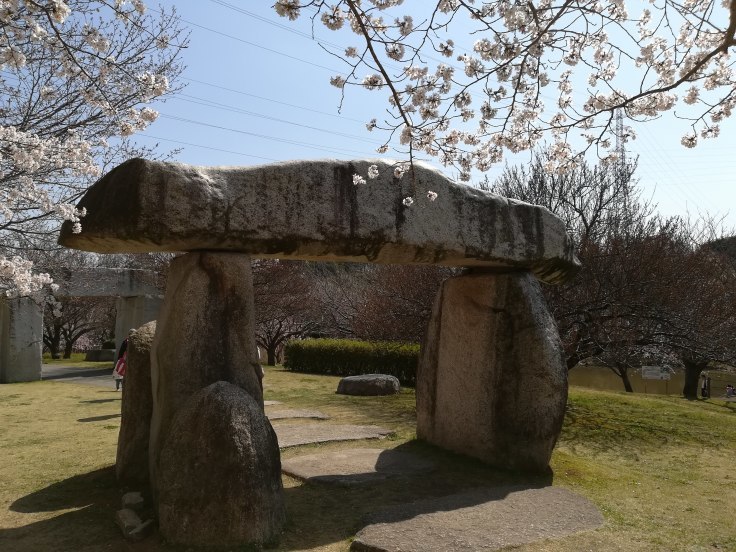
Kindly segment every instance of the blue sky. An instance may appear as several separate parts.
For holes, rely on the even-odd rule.
[[[293,23],[276,15],[270,1],[204,0],[183,2],[161,0],[162,6],[176,5],[184,25],[191,30],[191,43],[184,55],[186,88],[181,94],[158,106],[162,117],[136,138],[143,144],[159,143],[162,149],[183,148],[175,159],[187,163],[202,165],[250,165],[290,159],[329,158],[349,159],[378,157],[374,149],[380,145],[382,136],[367,132],[364,124],[373,117],[382,118],[386,93],[349,89],[339,113],[340,91],[329,85],[329,77],[344,71],[344,63],[329,54],[313,39],[311,21],[305,17]],[[736,121],[724,122],[719,139],[704,142],[690,151],[679,144],[687,127],[670,116],[635,127],[639,138],[627,145],[628,156],[640,158],[638,173],[645,196],[653,200],[664,215],[708,214],[725,217],[727,227],[736,227]],[[344,47],[343,38],[318,24],[313,29],[319,39]],[[492,180],[501,172],[502,164],[487,173]]]

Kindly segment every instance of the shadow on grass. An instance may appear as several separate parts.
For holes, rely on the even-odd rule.
[[[116,413],[118,414],[103,415],[85,418],[78,419],[77,422],[85,422],[85,423],[89,422],[102,421],[121,417],[121,413]]]
[[[114,402],[118,402],[122,400],[119,396],[118,398],[100,399],[79,401],[81,405],[82,404],[100,404]]]
[[[540,488],[551,484],[551,474],[536,476],[494,470],[477,461],[446,452],[421,442],[413,441],[397,447],[396,451],[415,455],[435,463],[436,467],[432,472],[392,478],[361,485],[335,485],[309,482],[285,489],[288,520],[277,551],[303,550],[345,541],[351,538],[382,510],[422,500],[442,497],[472,490],[495,489],[489,492],[458,497],[448,503],[447,509],[461,508],[503,497],[512,490]],[[0,550],[53,550],[61,552],[104,550],[169,551],[183,551],[188,549],[165,544],[159,535],[155,534],[141,543],[132,544],[125,541],[114,524],[115,511],[119,508],[120,493],[114,474],[113,466],[57,482],[15,501],[9,506],[12,512],[35,514],[74,508],[78,510],[11,529],[0,529]],[[421,503],[409,513],[398,512],[398,517],[410,517],[439,509]]]
[[[9,507],[12,512],[28,514],[50,513],[62,510],[76,509],[58,515],[30,523],[21,527],[0,529],[0,550],[35,551],[50,550],[59,551],[128,550],[114,522],[114,513],[119,507],[120,497],[112,466],[62,480],[14,501]],[[38,519],[38,515],[31,518]]]
[[[117,491],[117,484],[114,473],[114,465],[84,474],[79,475],[57,482],[17,500],[10,505],[10,510],[14,512],[29,513],[48,512],[71,508],[78,508],[92,505],[100,501],[102,497]]]

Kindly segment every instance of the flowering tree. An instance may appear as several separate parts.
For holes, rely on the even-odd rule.
[[[0,187],[0,288],[9,296],[37,294],[52,279],[46,274],[32,274],[32,263],[23,252],[48,246],[47,238],[62,220],[72,220],[78,228],[84,213],[76,210],[73,204],[103,168],[136,152],[126,138],[154,121],[158,113],[146,105],[177,89],[176,81],[182,70],[177,56],[186,42],[174,10],[153,18],[140,0],[0,0]]]
[[[616,159],[614,111],[622,108],[629,119],[643,121],[672,110],[684,123],[683,146],[692,147],[701,139],[718,136],[720,121],[730,116],[736,102],[736,84],[729,49],[736,44],[736,0],[651,0],[649,9],[630,15],[623,0],[558,0],[513,1],[439,0],[432,2],[407,2],[402,11],[403,0],[339,0],[329,3],[322,0],[276,0],[276,13],[294,20],[305,14],[335,32],[347,27],[358,36],[358,45],[333,53],[348,62],[346,73],[332,77],[331,84],[344,90],[351,85],[388,93],[388,116],[368,122],[368,130],[385,130],[386,140],[379,153],[387,152],[392,138],[398,136],[399,151],[411,161],[418,154],[430,156],[458,169],[462,180],[470,180],[472,170],[485,171],[503,158],[505,152],[527,151],[548,137],[551,153],[545,170],[563,172],[579,164],[586,150],[595,151],[603,161]],[[465,37],[476,40],[463,49]],[[631,129],[625,130],[626,137],[635,138]]]

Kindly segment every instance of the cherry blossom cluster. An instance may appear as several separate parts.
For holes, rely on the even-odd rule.
[[[32,272],[33,263],[20,257],[16,256],[7,259],[0,256],[0,287],[5,288],[4,295],[9,298],[14,298],[24,296],[38,298],[45,286],[52,285],[55,292],[55,284],[53,284],[50,275],[46,273],[36,274]]]
[[[25,236],[52,236],[61,221],[72,221],[74,231],[80,231],[85,213],[73,207],[79,195],[124,148],[124,138],[144,129],[158,117],[157,111],[147,104],[172,91],[170,79],[182,72],[176,58],[178,50],[186,45],[173,11],[154,18],[146,14],[146,5],[140,0],[0,0],[0,109],[0,241],[10,246],[0,248],[0,292],[12,295],[31,295],[50,282],[46,275],[33,275],[30,261],[20,258]]]
[[[624,0],[536,0],[521,3],[509,0],[446,0],[412,3],[412,13],[402,12],[404,0],[338,0],[329,4],[321,0],[276,0],[275,12],[294,21],[303,15],[357,41],[338,53],[347,64],[345,73],[331,77],[330,84],[344,90],[350,86],[386,93],[390,115],[382,121],[372,120],[367,129],[384,131],[387,138],[379,153],[388,151],[390,145],[413,161],[415,154],[428,155],[458,169],[462,180],[470,180],[472,171],[485,171],[503,159],[505,152],[527,151],[545,141],[552,144],[549,171],[568,171],[592,148],[603,161],[615,161],[614,113],[621,109],[631,121],[647,121],[670,111],[688,127],[681,143],[692,148],[699,140],[719,136],[719,122],[730,116],[736,104],[736,81],[730,49],[736,44],[736,0],[654,0],[640,13],[630,13]],[[636,138],[630,128],[625,136]]]

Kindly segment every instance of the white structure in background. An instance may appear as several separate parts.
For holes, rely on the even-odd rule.
[[[117,349],[126,335],[129,328],[138,327],[145,323],[156,319],[163,297],[155,286],[156,274],[147,270],[88,268],[70,272],[54,281],[60,286],[56,297],[116,297],[116,319],[115,332]],[[7,299],[0,296],[0,383],[8,383],[40,380],[41,375],[43,324],[43,314],[41,309],[33,300],[26,298]]]

